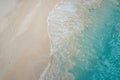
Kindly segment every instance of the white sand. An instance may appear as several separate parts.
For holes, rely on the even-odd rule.
[[[55,5],[59,0],[0,0],[0,43],[0,80],[38,80],[39,77],[46,67],[48,63],[50,56],[49,49],[50,51],[50,44],[47,31],[47,25],[46,20],[49,13]]]

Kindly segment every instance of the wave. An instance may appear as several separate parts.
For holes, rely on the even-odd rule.
[[[120,63],[119,59],[120,59],[119,55],[120,55],[119,51],[120,45],[119,47],[120,41],[119,33],[120,24],[119,26],[120,20],[120,7],[119,2],[115,2],[112,0],[64,0],[55,6],[55,7],[49,15],[48,20],[48,30],[49,36],[51,40],[51,60],[47,68],[42,76],[40,80],[107,80],[105,79],[114,80],[119,80],[120,68]]]

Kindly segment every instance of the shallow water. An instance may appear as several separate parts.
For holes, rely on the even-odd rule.
[[[56,6],[50,14],[48,18],[48,28],[49,34],[51,41],[51,53],[52,57],[50,62],[51,64],[44,75],[41,79],[44,80],[120,80],[120,28],[120,1],[118,0],[64,0]]]

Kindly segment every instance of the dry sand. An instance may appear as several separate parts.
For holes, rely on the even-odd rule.
[[[59,3],[59,0],[0,0],[0,80],[38,80],[40,76],[40,75],[44,70],[48,63],[50,56],[50,44],[47,31],[47,24],[46,20],[49,13],[53,8],[58,1]]]

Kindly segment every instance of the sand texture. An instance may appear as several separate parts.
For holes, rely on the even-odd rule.
[[[50,42],[47,31],[47,24],[46,20],[50,11],[52,10],[55,5],[59,0],[0,0],[0,80],[39,80],[39,78],[42,72],[43,72],[47,65],[50,57]]]

